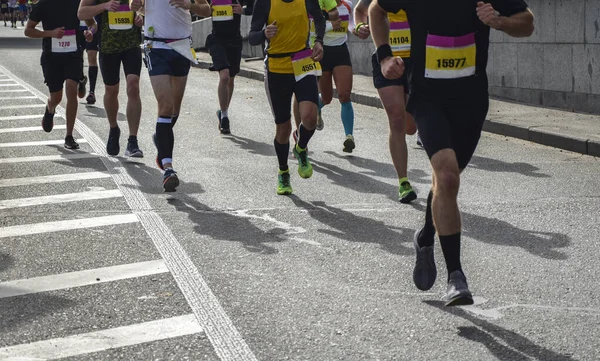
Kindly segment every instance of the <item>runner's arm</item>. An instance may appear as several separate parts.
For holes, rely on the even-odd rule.
[[[307,8],[309,14],[312,15],[315,26],[315,35],[316,33],[315,41],[319,41],[322,44],[326,26],[326,22],[319,4],[318,0],[306,0]]]
[[[377,0],[376,0],[371,3],[368,10],[368,14],[370,22],[370,29],[373,40],[376,48],[385,45],[389,45],[389,23],[386,11],[380,7]]]
[[[97,24],[94,18],[90,18],[92,19],[88,19],[84,20],[89,29],[93,32],[91,33],[94,34],[96,33],[98,29]]]
[[[534,18],[533,14],[529,8],[526,11],[518,13],[508,17],[500,17],[501,20],[499,29],[507,34],[512,37],[527,37],[531,36],[534,30]]]
[[[477,3],[477,13],[481,21],[492,28],[504,32],[510,36],[515,37],[528,37],[534,32],[534,15],[523,0],[492,0],[485,3],[481,1]]]
[[[337,9],[337,2],[334,0],[322,0],[323,8],[324,12],[323,13],[325,20],[334,21],[338,20],[339,18],[339,13]]]
[[[359,0],[352,13],[353,13],[355,24],[354,28],[352,32],[357,36],[362,39],[366,39],[370,34],[370,29],[368,23],[368,10],[371,0]]]
[[[79,7],[78,14],[78,18],[81,20],[89,19],[105,11],[106,7],[109,3],[97,4],[96,0],[81,0]]]
[[[197,15],[203,17],[210,17],[212,13],[211,6],[206,0],[197,0],[191,4],[190,11],[191,11]]]
[[[250,30],[249,32],[248,39],[250,45],[259,45],[263,44],[266,39],[264,31],[265,26],[267,23],[270,10],[270,0],[256,0],[255,4],[254,4]]]
[[[54,31],[55,30],[49,31],[44,30],[44,31],[36,29],[36,27],[39,22],[36,22],[30,19],[27,23],[24,31],[24,35],[30,38],[48,38],[53,37]]]

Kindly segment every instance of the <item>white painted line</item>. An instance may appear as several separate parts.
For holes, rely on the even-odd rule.
[[[44,176],[20,178],[4,179],[0,179],[0,187],[8,187],[29,185],[36,184],[57,183],[61,182],[96,179],[109,178],[111,177],[107,172],[84,172],[82,173],[63,174]]]
[[[0,283],[0,299],[36,293],[52,291],[85,286],[114,281],[147,276],[163,273],[167,273],[168,269],[162,260],[150,261],[86,270],[19,280],[9,281]]]
[[[121,190],[125,199],[130,207],[135,213],[161,255],[187,301],[201,327],[210,341],[218,357],[223,361],[258,361],[256,357],[241,335],[200,273],[194,263],[163,220],[154,210],[140,189],[140,184],[131,177],[121,163],[118,158],[108,156],[103,142],[85,123],[78,121],[75,126],[77,132],[87,139],[93,150],[101,156],[100,158]],[[47,97],[15,76],[0,64],[0,70],[37,96],[41,101],[47,101]],[[65,110],[61,107],[56,108],[64,114]]]
[[[0,89],[0,93],[5,93],[22,92],[29,92],[29,90],[25,89],[9,89],[11,90]]]
[[[0,200],[0,210],[12,208],[16,208],[41,205],[66,203],[71,202],[95,200],[122,197],[121,192],[117,189],[109,190],[91,191],[74,193],[50,195],[46,196]]]
[[[25,105],[14,105],[4,106],[0,106],[0,110],[15,109],[35,108],[45,108],[46,106],[46,104],[29,104]]]
[[[64,144],[64,140],[45,140],[43,141],[18,142],[12,143],[0,143],[0,148],[18,147],[35,146],[59,145],[60,145]],[[79,143],[86,143],[88,142],[84,139],[77,139],[76,141]]]
[[[73,219],[61,221],[48,222],[5,227],[0,228],[0,238],[16,237],[39,234],[73,230],[99,227],[123,224],[134,223],[139,221],[137,216],[134,214],[120,214],[116,215],[81,219]]]
[[[50,360],[71,357],[134,345],[200,333],[202,329],[191,314],[115,328],[71,336],[0,348],[0,360]]]
[[[18,96],[14,97],[0,97],[0,100],[5,100],[22,99],[37,99],[37,97],[33,96]]]
[[[0,84],[0,87],[17,86],[21,86],[17,83],[12,83],[14,84]]]
[[[27,162],[41,162],[54,161],[71,160],[91,158],[98,158],[98,154],[94,153],[76,153],[74,154],[53,155],[47,156],[34,156],[30,157],[8,158],[0,158],[0,164],[20,163]]]
[[[22,115],[6,116],[0,117],[0,121],[11,120],[20,120],[35,119],[39,119],[41,123],[41,121],[43,117],[43,114],[39,114],[41,115]]]
[[[7,133],[20,132],[39,131],[43,131],[43,128],[40,126],[33,126],[31,127],[26,127],[6,128],[0,128],[0,134]],[[54,125],[53,130],[61,129],[66,129],[66,125]]]

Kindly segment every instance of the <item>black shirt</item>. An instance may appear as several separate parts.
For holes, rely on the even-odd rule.
[[[241,34],[240,30],[241,26],[241,15],[237,14],[233,14],[233,19],[225,21],[212,21],[212,34],[220,38],[225,39],[241,39]],[[254,0],[239,0],[239,4],[242,6],[246,5],[243,14],[246,15],[252,15],[252,9],[254,4]],[[237,1],[233,0],[233,4]]]
[[[379,5],[386,11],[394,13],[403,8],[407,13],[411,29],[412,42],[411,49],[412,68],[410,72],[411,98],[427,97],[429,99],[449,98],[465,96],[482,95],[487,96],[488,86],[486,69],[488,60],[488,55],[490,28],[482,23],[479,19],[476,12],[478,0],[379,0]],[[475,75],[453,79],[433,79],[425,77],[426,45],[428,34],[449,37],[458,37],[475,32]],[[527,10],[527,5],[524,0],[487,0],[501,16],[508,17]]]
[[[79,28],[80,21],[77,16],[80,0],[40,0],[33,8],[29,17],[33,21],[37,23],[42,22],[43,30],[50,31],[62,27],[66,30],[75,30],[78,38],[78,44],[81,44],[81,40],[83,33]],[[42,44],[42,48],[45,53],[51,53],[52,43],[52,38],[44,38]]]

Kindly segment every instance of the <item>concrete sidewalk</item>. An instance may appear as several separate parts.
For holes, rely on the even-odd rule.
[[[541,144],[584,154],[600,157],[600,116],[531,106],[492,99],[490,103],[490,108],[484,128],[485,131],[526,140]],[[352,96],[352,101],[359,104],[381,108],[381,104],[376,90],[373,86],[372,77],[355,74]],[[263,60],[242,60],[240,76],[262,81],[264,81]],[[197,67],[208,69],[212,64],[210,55],[205,52],[197,52],[199,63]]]

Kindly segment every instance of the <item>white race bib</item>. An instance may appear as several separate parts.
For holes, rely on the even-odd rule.
[[[52,53],[68,53],[77,51],[77,45],[76,30],[65,30],[64,35],[61,39],[52,38]]]

